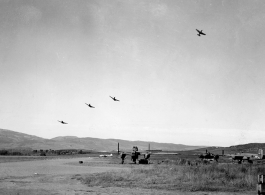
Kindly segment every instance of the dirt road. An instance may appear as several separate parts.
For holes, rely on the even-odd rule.
[[[110,171],[130,170],[130,167],[121,165],[103,165],[102,160],[95,158],[89,158],[84,158],[62,159],[42,160],[18,162],[0,163],[0,194],[3,195],[76,195],[83,195],[87,194],[96,195],[102,195],[113,194],[120,195],[133,194],[142,195],[146,194],[149,195],[153,194],[156,195],[160,194],[169,195],[186,195],[190,194],[195,195],[224,195],[228,193],[189,192],[177,192],[146,189],[136,189],[113,187],[108,188],[94,187],[88,187],[81,183],[73,177],[74,175]],[[235,194],[241,195],[245,193],[230,193],[230,195]],[[84,161],[84,164],[79,164],[78,161]],[[244,194],[248,195],[249,193]]]

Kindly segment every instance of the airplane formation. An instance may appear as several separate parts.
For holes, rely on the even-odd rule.
[[[200,30],[196,29],[196,31],[199,33],[196,35],[200,36],[203,35],[207,35],[201,31],[203,31],[204,30]],[[111,99],[113,99],[113,101],[121,101],[119,100],[114,97],[110,96]],[[91,108],[96,108],[90,104],[84,103]],[[63,124],[69,124],[63,121],[57,121]]]
[[[264,159],[265,157],[265,155],[263,155],[263,150],[261,149],[259,149],[258,154],[246,154],[248,153],[242,154],[231,154],[226,155],[224,156],[229,156],[234,161],[238,161],[238,163],[240,163],[245,160],[246,160],[251,163],[256,159]],[[202,154],[198,157],[201,158],[203,160],[213,161],[214,160],[218,162],[219,155],[215,155],[211,153],[207,152],[209,153],[206,152],[206,154]],[[132,155],[132,159],[135,163],[137,158],[137,156],[141,154],[138,151],[138,149],[131,153],[126,153],[122,152],[122,165],[127,154]],[[201,30],[196,29],[196,31],[199,33],[197,34],[198,36],[205,35],[203,36],[207,35]],[[150,157],[151,153],[147,154],[145,154],[144,160],[148,161],[148,160]],[[108,96],[114,101],[121,101],[115,98],[117,97]],[[112,157],[112,154],[108,155],[104,154],[105,155],[100,155],[100,157]],[[90,104],[85,103],[87,106],[91,108],[96,108]],[[68,124],[67,122],[57,120],[62,124]]]
[[[96,108],[90,104],[85,103],[88,107],[92,108]],[[115,101],[121,101],[119,100],[114,97],[109,96]],[[59,121],[58,119],[58,123],[59,122],[62,124],[69,124],[63,121]]]

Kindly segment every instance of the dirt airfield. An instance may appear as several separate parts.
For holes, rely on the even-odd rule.
[[[135,165],[127,164],[123,165],[119,164],[107,164],[107,159],[103,159],[95,157],[81,157],[83,158],[53,159],[13,162],[8,162],[0,163],[0,194],[7,195],[83,195],[87,194],[96,195],[105,195],[109,194],[122,195],[132,194],[143,195],[145,194],[150,195],[189,195],[187,194],[196,195],[233,195],[249,195],[250,192],[243,193],[241,192],[236,193],[226,192],[192,192],[172,191],[151,189],[114,187],[106,187],[104,188],[99,186],[93,187],[89,187],[77,180],[75,176],[85,174],[99,173],[101,172],[129,170],[133,167],[140,165]],[[144,165],[147,169],[151,165]],[[83,164],[79,164],[79,161],[83,161]],[[255,194],[254,192],[250,194]]]

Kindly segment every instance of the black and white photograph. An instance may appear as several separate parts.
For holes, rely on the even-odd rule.
[[[265,1],[261,0],[6,0],[0,0],[0,195],[163,195],[240,195],[265,194]]]

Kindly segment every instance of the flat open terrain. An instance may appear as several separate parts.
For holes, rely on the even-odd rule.
[[[25,157],[17,157],[15,162],[6,162],[7,158],[3,160],[4,157],[0,157],[0,181],[0,194],[9,195],[29,195],[60,194],[72,195],[95,194],[152,194],[185,195],[189,194],[196,195],[207,195],[244,194],[246,195],[251,193],[249,192],[244,193],[240,192],[236,193],[226,192],[187,192],[167,190],[139,188],[135,187],[131,188],[125,186],[121,187],[113,186],[103,187],[99,185],[97,186],[90,186],[85,184],[79,178],[85,175],[87,176],[102,173],[113,172],[128,172],[135,168],[148,169],[154,165],[140,165],[126,164],[124,165],[118,164],[119,160],[110,162],[107,158],[100,159],[95,157],[91,158],[87,157],[80,158],[47,159],[45,160],[40,160],[33,158],[33,161],[25,161]],[[14,161],[15,157],[10,157],[13,161]],[[83,164],[79,164],[79,161],[83,161]],[[256,194],[253,191],[252,194]],[[21,158],[21,162],[19,158]]]

